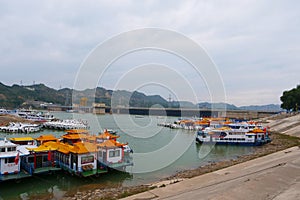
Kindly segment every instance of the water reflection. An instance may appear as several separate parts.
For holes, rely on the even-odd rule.
[[[0,183],[0,199],[30,199],[28,198],[38,199],[42,197],[47,197],[47,199],[62,199],[66,193],[70,194],[89,189],[102,188],[118,187],[122,186],[122,182],[125,180],[131,180],[133,176],[128,173],[114,170],[113,170],[108,174],[103,174],[98,177],[92,177],[82,178],[75,176],[71,176],[67,173],[63,171],[58,172],[51,174],[43,174],[38,176],[34,176],[29,178],[17,180],[11,180]]]

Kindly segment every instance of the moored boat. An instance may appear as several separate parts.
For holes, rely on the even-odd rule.
[[[207,128],[203,130],[198,131],[197,134],[196,141],[199,143],[203,143],[224,144],[245,145],[249,145],[256,146],[264,144],[270,142],[271,140],[269,137],[268,133],[266,130],[262,130],[257,128],[252,130],[244,129],[232,129],[228,127],[223,127],[214,129],[210,128]]]

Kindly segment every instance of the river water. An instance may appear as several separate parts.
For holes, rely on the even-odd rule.
[[[51,199],[61,199],[66,192],[82,190],[89,188],[99,188],[115,186],[129,186],[154,182],[186,169],[192,169],[208,163],[236,158],[238,156],[252,153],[254,147],[232,146],[219,146],[197,145],[195,142],[196,132],[192,131],[177,129],[176,130],[163,127],[157,126],[157,122],[173,122],[178,118],[172,117],[142,116],[126,115],[110,115],[74,114],[62,112],[54,112],[53,115],[60,119],[83,119],[88,121],[91,134],[97,134],[102,130],[106,128],[116,130],[120,136],[119,141],[126,143],[127,142],[134,151],[133,156],[134,162],[134,166],[126,168],[126,172],[114,171],[95,177],[81,178],[72,176],[64,172],[56,172],[53,174],[45,174],[18,180],[13,180],[0,183],[0,199],[26,199],[40,195],[47,195]],[[45,130],[41,132],[29,135],[35,137],[44,134],[52,134],[59,137],[65,133],[62,131]],[[11,134],[6,137],[11,137],[26,136],[24,134]],[[1,137],[5,137],[5,133],[1,133]]]

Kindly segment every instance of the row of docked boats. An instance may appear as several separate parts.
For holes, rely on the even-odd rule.
[[[61,130],[82,129],[89,129],[88,122],[84,120],[76,119],[66,119],[62,120],[58,120],[42,122],[34,124],[35,123],[31,123],[11,122],[5,126],[0,126],[0,132],[11,133],[34,133],[42,130],[43,129]]]
[[[26,109],[8,110],[1,108],[0,110],[0,114],[7,114],[12,115],[23,118],[28,120],[42,122],[54,120],[56,118],[49,112],[38,111],[36,110]]]
[[[159,123],[156,125],[167,127],[173,129],[181,129],[194,131],[201,130],[205,127],[215,124],[218,124],[223,123],[229,120],[230,119],[224,118],[199,118],[193,117],[195,118],[180,118],[172,123],[164,122]]]
[[[173,129],[182,129],[196,131],[197,134],[196,139],[197,143],[230,144],[241,145],[261,145],[267,143],[271,141],[270,136],[269,130],[256,122],[252,121],[236,122],[227,118],[198,118],[184,119],[180,118],[173,123],[162,122],[157,125],[167,127]]]
[[[12,179],[17,179],[31,176],[42,173],[60,170],[64,170],[72,174],[82,177],[90,176],[108,172],[109,169],[114,169],[125,170],[127,166],[132,166],[133,162],[132,155],[133,151],[128,145],[118,141],[119,136],[111,134],[106,131],[97,135],[90,135],[87,130],[68,130],[61,138],[57,138],[52,135],[42,135],[38,138],[24,137],[20,137],[0,140],[0,181]]]
[[[6,126],[0,126],[0,130],[1,132],[12,133],[30,133],[37,132],[41,130],[41,126],[37,124],[23,123],[17,123],[11,122]]]
[[[45,122],[42,124],[43,128],[50,129],[64,130],[79,129],[87,129],[89,128],[88,123],[87,121],[79,119],[66,119],[62,120],[58,120],[50,121]]]

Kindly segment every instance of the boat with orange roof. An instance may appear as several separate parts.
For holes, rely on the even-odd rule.
[[[261,145],[267,143],[271,141],[268,131],[265,129],[263,130],[259,128],[255,128],[251,130],[247,129],[241,129],[243,128],[236,129],[226,126],[219,128],[214,128],[208,127],[202,130],[199,130],[197,133],[196,141],[201,144],[204,143],[222,144],[247,145],[256,146]]]
[[[31,148],[30,150],[34,156],[35,155],[42,152],[48,155],[53,166],[68,171],[69,173],[84,177],[107,172],[111,168],[124,170],[128,166],[133,166],[133,160],[131,154],[134,152],[129,148],[128,144],[124,144],[117,141],[120,136],[110,134],[107,130],[99,135],[90,135],[87,130],[75,130],[68,130],[67,133],[62,136],[60,141],[53,136],[49,135],[40,136],[37,140],[40,145],[36,148]]]

